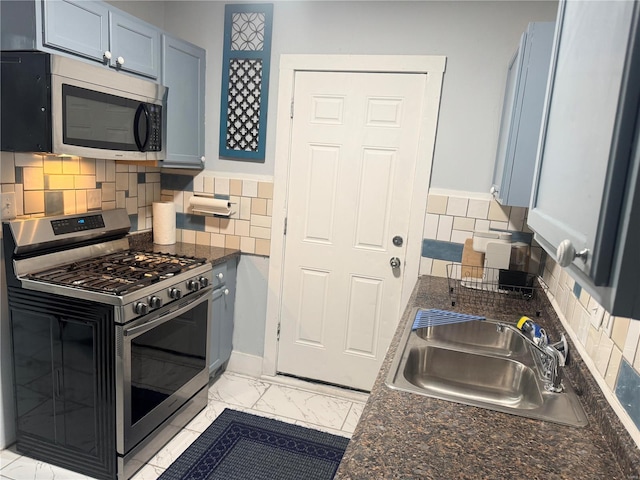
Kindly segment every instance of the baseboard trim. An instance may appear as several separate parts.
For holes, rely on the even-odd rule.
[[[258,378],[262,375],[262,368],[263,358],[259,356],[245,353],[233,350],[231,354],[226,370],[232,372],[242,374],[253,377]]]

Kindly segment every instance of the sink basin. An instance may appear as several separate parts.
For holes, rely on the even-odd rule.
[[[411,330],[414,314],[406,327],[385,383],[391,388],[436,398],[526,417],[579,427],[586,426],[588,421],[581,405],[569,382],[565,379],[563,383],[564,390],[559,394],[545,390],[546,380],[540,370],[540,362],[535,359],[538,353],[518,334],[508,329],[498,332],[496,320],[471,321]]]
[[[528,347],[524,339],[511,330],[506,330],[503,334],[497,335],[495,322],[487,321],[471,321],[465,322],[417,329],[414,334],[432,344],[444,346],[453,349],[506,357],[518,357],[529,354]]]
[[[454,396],[460,399],[485,402],[510,408],[528,409],[539,408],[544,401],[536,382],[535,371],[519,362],[508,359],[467,353],[431,346],[413,347],[409,353],[403,373],[405,379],[425,392],[440,395]]]

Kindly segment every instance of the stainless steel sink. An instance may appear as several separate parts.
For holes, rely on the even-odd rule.
[[[510,330],[498,331],[496,321],[488,320],[442,325],[412,331],[413,316],[406,327],[399,347],[392,363],[386,382],[389,387],[436,398],[522,416],[574,426],[586,426],[588,421],[575,393],[569,382],[565,378],[561,394],[548,391],[543,387],[547,381],[536,358],[537,353],[526,341]]]

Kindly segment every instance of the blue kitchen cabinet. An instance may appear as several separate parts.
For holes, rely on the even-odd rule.
[[[206,52],[201,48],[171,36],[164,34],[162,38],[162,73],[161,80],[162,84],[168,87],[166,124],[166,157],[161,166],[168,168],[204,168],[205,84]]]
[[[535,238],[560,265],[567,268],[576,281],[612,314],[640,319],[640,184],[639,120],[640,90],[640,34],[637,28],[640,14],[637,2],[560,2],[556,33],[532,197],[528,217],[528,224],[535,233]]]
[[[102,62],[105,54],[109,49],[109,9],[107,4],[97,1],[71,0],[42,1],[43,45],[56,49],[61,49],[73,54],[78,55]]]
[[[491,192],[500,204],[513,206],[528,207],[531,193],[547,82],[555,24],[551,22],[529,23],[527,30],[523,33],[517,50],[509,63],[499,138]]]
[[[214,267],[214,285],[212,307],[212,317],[210,329],[210,348],[209,371],[211,376],[217,376],[225,369],[232,352],[233,327],[237,264],[237,256],[226,262]]]
[[[136,18],[112,10],[109,14],[109,32],[111,57],[108,64],[112,67],[143,75],[155,79],[160,76],[160,30]]]
[[[161,30],[104,2],[89,0],[27,0],[23,1],[1,1],[1,44],[3,50],[35,49],[47,52],[77,57],[88,61],[149,78],[158,79],[160,75],[160,44]]]

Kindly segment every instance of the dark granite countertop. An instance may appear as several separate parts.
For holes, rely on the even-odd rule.
[[[565,382],[568,378],[576,390],[582,393],[581,399],[589,420],[589,425],[583,428],[571,427],[521,417],[391,389],[384,383],[403,331],[414,307],[444,309],[477,314],[503,321],[516,322],[523,313],[521,303],[494,305],[464,305],[461,300],[453,308],[449,297],[447,279],[426,276],[420,278],[410,299],[361,417],[336,475],[336,479],[461,479],[466,478],[501,479],[548,479],[555,478],[606,479],[640,478],[640,456],[637,447],[614,413],[582,360],[569,341],[572,358],[569,366],[565,368]],[[541,294],[541,315],[534,320],[545,327],[551,338],[557,339],[562,326],[546,297]]]
[[[171,245],[159,245],[153,243],[151,231],[137,234],[133,234],[129,236],[129,240],[130,248],[137,250],[176,254],[181,255],[199,258],[207,258],[214,266],[225,262],[240,255],[240,250],[215,247],[178,242]]]

